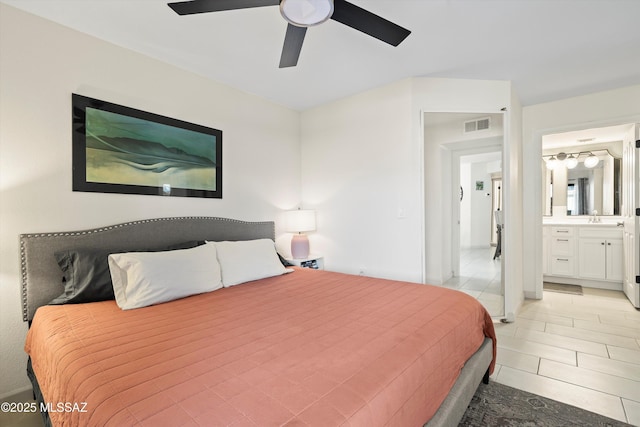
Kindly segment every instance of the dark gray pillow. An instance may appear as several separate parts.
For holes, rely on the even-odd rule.
[[[81,303],[95,302],[115,299],[108,262],[108,257],[111,253],[128,252],[155,252],[160,251],[192,248],[205,243],[204,241],[189,241],[162,248],[148,250],[115,250],[93,249],[77,249],[67,250],[55,253],[56,260],[62,271],[64,291],[61,295],[50,301],[48,305],[55,305]]]

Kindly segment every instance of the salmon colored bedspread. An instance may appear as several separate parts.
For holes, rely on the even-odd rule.
[[[491,317],[475,299],[463,293],[442,288],[297,268],[296,272],[140,309],[121,311],[113,301],[85,304],[41,307],[37,311],[25,345],[46,401],[54,408],[62,404],[78,404],[75,411],[49,412],[54,426],[142,425],[147,426],[215,425],[304,426],[420,426],[433,415],[450,390],[466,360],[477,350],[487,335],[493,339],[495,364],[495,336]]]

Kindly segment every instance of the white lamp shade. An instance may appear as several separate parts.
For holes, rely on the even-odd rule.
[[[280,4],[280,11],[283,17],[291,24],[301,27],[307,27],[317,25],[327,20],[332,16],[334,9],[333,0],[282,0]]]
[[[298,233],[310,231],[314,231],[316,229],[316,225],[315,210],[296,210],[286,212],[285,223],[286,231],[291,232],[296,232]]]

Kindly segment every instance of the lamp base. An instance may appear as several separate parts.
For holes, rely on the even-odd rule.
[[[309,242],[308,237],[304,234],[297,234],[292,236],[291,245],[291,254],[294,259],[306,259],[309,255]]]

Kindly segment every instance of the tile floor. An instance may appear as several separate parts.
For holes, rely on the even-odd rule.
[[[542,300],[526,300],[514,323],[507,324],[495,323],[498,340],[497,367],[491,379],[497,382],[556,400],[640,427],[640,310],[635,309],[621,292],[588,288],[583,288],[583,295],[579,296],[545,291]],[[493,266],[491,249],[464,251],[461,255],[461,278],[455,278],[444,285],[469,293],[479,299],[494,317],[496,305],[486,304],[498,298],[499,265]]]
[[[497,382],[583,408],[640,427],[640,311],[633,307],[622,292],[587,288],[583,288],[584,295],[580,296],[545,291],[542,300],[526,300],[514,323],[508,324],[497,323],[498,347],[497,365],[492,378]]]
[[[491,247],[485,248],[462,248],[460,255],[460,276],[454,277],[443,284],[443,286],[459,290],[464,292],[478,299],[485,307],[492,317],[500,317],[504,315],[504,299],[501,282],[501,263],[500,258],[493,260],[495,248]]]

